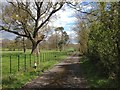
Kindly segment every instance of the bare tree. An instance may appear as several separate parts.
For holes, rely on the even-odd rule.
[[[2,10],[3,11],[2,16],[2,22],[3,22],[0,26],[1,27],[0,29],[8,32],[13,33],[20,36],[28,38],[32,43],[32,49],[31,54],[36,54],[38,55],[39,53],[38,44],[44,39],[45,35],[41,33],[43,29],[48,23],[50,19],[53,15],[54,14],[61,9],[64,4],[64,2],[39,2],[36,0],[33,1],[35,2],[24,2],[16,0],[16,2],[8,2],[8,4],[3,7]]]

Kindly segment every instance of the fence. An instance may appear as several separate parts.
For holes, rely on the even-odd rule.
[[[59,52],[55,51],[53,52],[44,52],[40,53],[40,54],[37,58],[35,55],[27,54],[21,54],[23,53],[17,54],[3,54],[2,57],[2,74],[4,75],[15,74],[17,72],[26,72],[33,68],[35,61],[37,64],[37,68],[38,68],[42,69],[40,68],[44,67],[44,63],[46,62],[50,63],[48,62],[53,62],[57,60],[60,60],[62,56],[63,58],[65,54],[66,55],[70,54],[70,51],[69,53],[67,52]]]

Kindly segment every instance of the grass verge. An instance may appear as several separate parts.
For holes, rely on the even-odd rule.
[[[115,81],[108,78],[107,78],[100,73],[95,66],[96,65],[91,64],[93,63],[86,57],[84,56],[80,59],[80,63],[82,67],[85,78],[87,80],[88,84],[90,87],[91,88],[117,88],[118,87],[118,83]]]
[[[24,56],[23,58],[21,54],[20,62],[20,66],[23,67],[23,69],[20,69],[20,71],[17,71],[18,66],[17,63],[17,57],[14,55],[18,55],[18,52],[15,52],[13,57],[12,55],[12,72],[10,75],[9,70],[9,57],[8,57],[10,53],[3,53],[4,57],[2,59],[2,77],[3,75],[2,80],[2,87],[3,89],[7,89],[8,90],[10,88],[19,88],[24,85],[28,82],[29,82],[33,79],[37,77],[43,73],[44,71],[49,69],[50,68],[51,68],[60,61],[66,58],[67,56],[68,55],[64,53],[66,52],[55,52],[51,51],[53,52],[47,52],[43,54],[42,52],[39,63],[39,66],[38,64],[36,71],[33,67],[29,67],[29,62],[29,58],[30,57],[26,58],[26,62],[27,60],[28,62],[25,63],[27,64],[27,68],[26,66],[27,70],[25,72],[24,70]],[[33,63],[35,58],[33,56],[32,59],[32,66],[35,64]]]

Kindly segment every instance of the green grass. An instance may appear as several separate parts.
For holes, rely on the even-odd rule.
[[[86,79],[88,82],[88,83],[91,88],[114,88],[118,87],[118,84],[113,80],[111,80],[102,75],[92,63],[91,61],[90,63],[90,60],[88,58],[84,57],[82,59],[81,57],[81,62],[80,63],[83,69],[84,75]]]
[[[52,51],[42,51],[39,57],[38,58],[33,55],[31,57],[31,67],[30,64],[30,55],[28,51],[26,54],[26,71],[25,68],[25,54],[22,53],[22,51],[3,51],[2,54],[2,87],[5,88],[19,88],[26,83],[30,81],[38,76],[43,72],[41,71],[44,71],[54,66],[54,64],[59,63],[59,61],[60,61],[66,58],[67,56],[66,52]],[[38,64],[36,71],[34,68],[33,69],[34,63],[35,60]],[[19,67],[20,67],[18,72],[18,54],[20,57],[19,61],[20,61]],[[11,67],[12,65],[11,70],[11,74],[10,71],[10,55],[11,57]]]

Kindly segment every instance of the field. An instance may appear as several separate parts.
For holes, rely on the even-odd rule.
[[[20,87],[34,78],[38,76],[43,73],[43,71],[47,70],[49,68],[53,67],[53,65],[59,62],[67,57],[68,53],[69,52],[50,51],[41,51],[40,55],[41,56],[37,57],[33,55],[30,55],[30,53],[28,50],[25,55],[22,51],[3,51],[2,54],[2,87],[5,88],[18,88]],[[37,64],[37,69],[35,69],[33,68],[34,64],[35,61]]]

